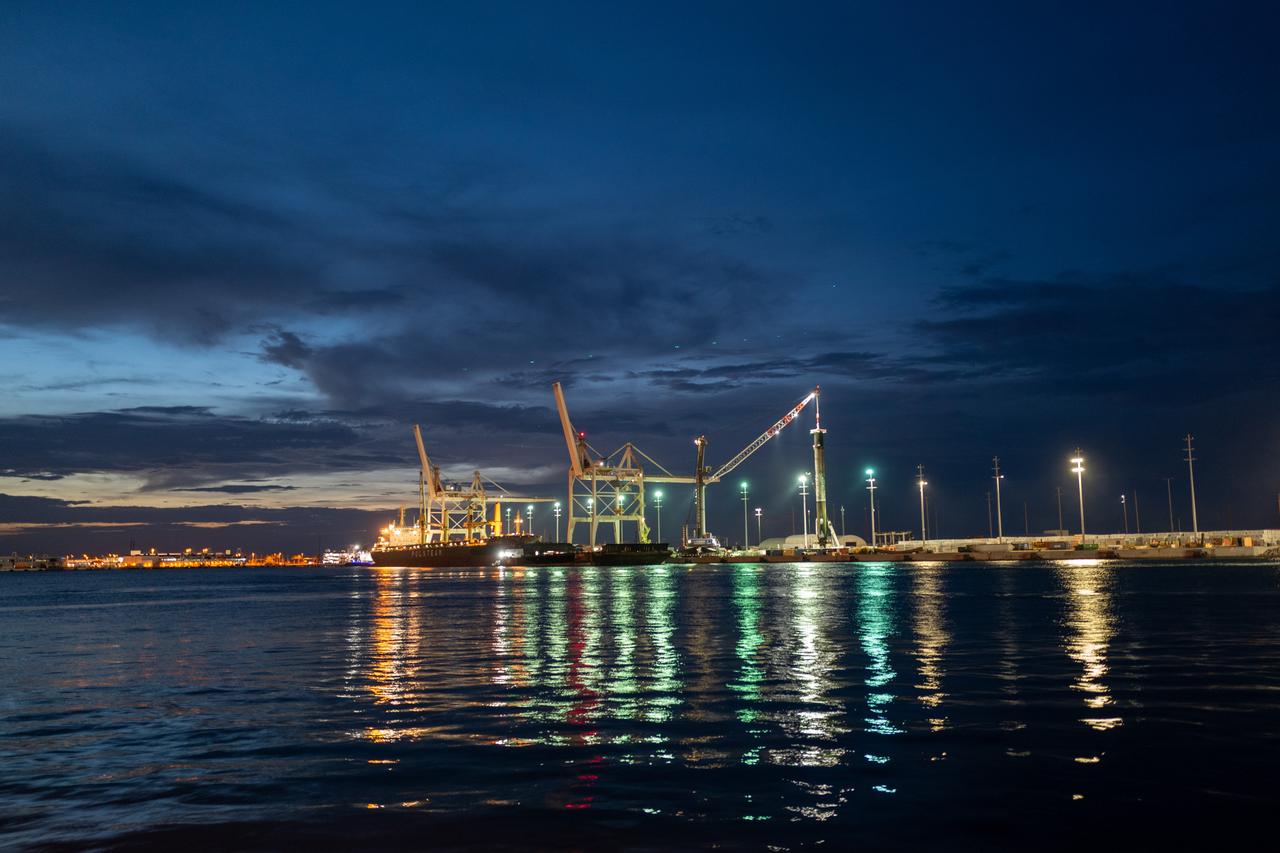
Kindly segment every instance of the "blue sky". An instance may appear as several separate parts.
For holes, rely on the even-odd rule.
[[[1189,430],[1201,438],[1205,524],[1273,524],[1280,479],[1277,426],[1280,121],[1272,104],[1278,75],[1269,44],[1276,13],[1264,4],[1033,4],[656,5],[604,10],[588,5],[125,4],[9,4],[0,36],[0,304],[0,494],[0,548],[121,547],[122,523],[139,542],[207,541],[302,547],[314,541],[317,508],[340,513],[321,527],[359,533],[415,491],[409,423],[423,422],[436,456],[458,473],[479,467],[524,490],[560,491],[565,460],[550,408],[550,381],[564,380],[577,418],[606,444],[632,439],[673,469],[687,469],[691,436],[711,435],[713,461],[727,457],[820,382],[833,471],[832,499],[864,513],[859,471],[869,463],[883,470],[886,517],[910,526],[915,464],[927,465],[944,533],[982,532],[990,456],[1004,458],[1017,517],[1025,499],[1034,529],[1056,526],[1053,487],[1067,484],[1065,456],[1079,443],[1096,459],[1097,515],[1117,528],[1120,491],[1161,507],[1165,476],[1182,477],[1177,440]],[[796,430],[744,469],[783,534],[808,437]],[[735,529],[736,500],[712,497],[713,528]]]

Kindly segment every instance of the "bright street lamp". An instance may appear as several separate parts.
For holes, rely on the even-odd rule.
[[[808,549],[809,545],[808,538],[809,526],[807,504],[807,493],[808,474],[803,474],[799,476],[800,492],[802,498],[803,516],[802,514],[803,522],[804,548]]]
[[[925,508],[924,490],[928,483],[924,480],[923,473],[923,466],[921,463],[918,467],[918,478],[917,482],[919,491],[921,520],[921,537],[922,545],[927,545],[927,540]]]
[[[741,498],[743,503],[744,515],[744,549],[749,547],[748,506],[748,483],[744,480],[741,485]]]
[[[875,481],[875,473],[873,468],[868,468],[864,471],[867,477],[868,489],[870,496],[870,505],[871,547],[876,548],[875,506],[875,498],[874,493],[876,488]]]
[[[528,535],[533,535],[533,529],[532,518],[534,506],[530,503],[526,508],[526,512],[528,523],[526,531]]]
[[[1077,474],[1078,482],[1079,507],[1080,509],[1081,544],[1083,545],[1085,541],[1085,529],[1082,476],[1085,470],[1084,465],[1084,459],[1081,451],[1078,447],[1075,454],[1070,461],[1074,464],[1070,471]]]
[[[555,538],[557,542],[560,540],[559,533],[560,529],[559,525],[561,514],[561,503],[557,501],[554,503],[553,510],[555,521]]]
[[[657,536],[658,542],[662,543],[661,520],[661,512],[663,497],[663,493],[660,489],[654,492],[655,503]]]

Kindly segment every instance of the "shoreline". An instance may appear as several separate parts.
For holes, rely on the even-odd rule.
[[[807,563],[828,565],[895,562],[917,564],[962,563],[1051,563],[1069,561],[1103,561],[1138,565],[1157,562],[1249,562],[1261,564],[1280,563],[1280,548],[1247,549],[1237,548],[1151,549],[1151,553],[1139,555],[1109,549],[1064,551],[1050,550],[995,552],[862,552],[848,555],[812,553],[808,554],[747,556],[709,556],[692,559],[674,559],[652,565],[687,566],[710,565],[756,565],[763,566]],[[17,574],[99,572],[171,572],[204,570],[235,571],[266,569],[283,569],[298,570],[376,567],[351,565],[339,566],[315,564],[284,565],[273,564],[139,567],[135,566],[56,566],[26,567],[0,566],[0,574]],[[514,564],[502,566],[460,567],[454,568],[574,568],[578,565],[524,567]]]

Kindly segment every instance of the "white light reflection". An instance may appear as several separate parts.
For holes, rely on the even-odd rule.
[[[791,650],[790,682],[795,686],[795,699],[802,707],[780,716],[781,727],[795,747],[769,750],[767,756],[771,763],[787,766],[834,767],[842,760],[846,750],[834,745],[843,730],[836,724],[843,711],[840,703],[829,696],[833,684],[830,674],[835,667],[838,656],[822,627],[831,619],[830,605],[835,597],[822,594],[823,569],[814,564],[802,563],[791,566],[792,589],[790,598],[792,625],[789,635]]]
[[[941,686],[944,673],[943,659],[950,637],[945,628],[945,597],[942,588],[942,577],[945,570],[941,565],[914,567],[913,601],[915,606],[914,629],[916,640],[916,654],[919,683],[914,686],[921,692],[920,701],[927,713],[931,714],[928,720],[931,731],[943,731],[947,726],[946,716],[941,711],[946,694]]]
[[[1057,567],[1060,579],[1066,589],[1065,650],[1070,658],[1080,664],[1081,672],[1070,686],[1084,694],[1083,702],[1089,714],[1080,721],[1097,730],[1108,730],[1122,725],[1122,718],[1106,713],[1114,701],[1105,680],[1109,671],[1108,658],[1109,646],[1116,630],[1111,607],[1112,570],[1102,561],[1080,561],[1070,564],[1064,562]]]

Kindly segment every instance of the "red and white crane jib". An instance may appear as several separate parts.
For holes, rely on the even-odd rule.
[[[807,405],[817,397],[817,390],[811,392],[787,413],[767,430],[744,448],[736,455],[725,463],[713,474],[705,482],[716,482],[733,471],[757,450],[775,436],[798,416]]]
[[[553,388],[556,404],[570,459],[571,472],[577,477],[582,477],[587,469],[592,467],[591,459],[584,446],[584,434],[575,430],[569,418],[561,384],[557,381],[553,384]]]
[[[425,449],[420,427],[417,423],[413,425],[413,431],[420,460],[423,481],[425,486],[427,497],[436,498],[442,490],[437,475],[432,467]]]

